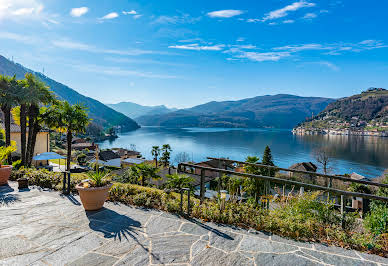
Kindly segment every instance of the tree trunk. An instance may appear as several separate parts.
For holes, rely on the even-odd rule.
[[[69,171],[70,171],[71,154],[72,140],[72,134],[71,130],[68,130],[67,135],[67,157],[66,170]]]
[[[38,124],[39,123],[35,123],[33,127],[33,130],[31,144],[31,150],[30,157],[28,159],[29,165],[31,165],[33,156],[34,156],[35,145],[36,145],[37,134],[40,132],[41,128]]]
[[[27,166],[30,167],[31,165],[31,161],[30,163],[29,158],[32,158],[31,154],[33,153],[32,147],[32,143],[33,129],[35,123],[36,117],[36,110],[38,107],[34,105],[31,105],[29,108],[28,116],[29,120],[28,133],[28,139],[26,153]]]
[[[11,145],[11,108],[7,106],[3,106],[2,109],[4,116],[5,137],[5,146],[7,147]],[[9,164],[12,164],[12,156],[9,156],[8,161]]]
[[[158,167],[158,156],[155,156],[155,167]]]
[[[26,105],[24,104],[23,103],[20,107],[20,118],[21,136],[21,162],[22,166],[26,166]]]

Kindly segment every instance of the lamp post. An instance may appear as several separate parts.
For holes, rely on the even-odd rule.
[[[225,208],[225,202],[227,194],[227,191],[225,190],[220,190],[220,198],[221,200],[220,209],[222,212]]]

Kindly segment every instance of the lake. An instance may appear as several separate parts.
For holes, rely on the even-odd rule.
[[[173,149],[171,158],[173,162],[177,152],[187,152],[194,161],[198,162],[206,159],[206,157],[225,157],[236,160],[243,160],[249,155],[255,155],[261,158],[266,145],[270,146],[276,166],[287,168],[295,163],[311,161],[315,163],[314,151],[322,147],[328,147],[332,153],[331,174],[342,174],[355,172],[370,178],[379,177],[388,166],[388,138],[349,136],[335,136],[331,135],[313,136],[305,136],[293,135],[290,130],[274,129],[235,129],[213,128],[185,128],[143,127],[135,131],[121,134],[116,140],[99,143],[102,149],[118,147],[129,148],[131,144],[135,144],[137,149],[148,159],[152,159],[151,152],[152,146],[157,145],[161,146],[168,143]]]

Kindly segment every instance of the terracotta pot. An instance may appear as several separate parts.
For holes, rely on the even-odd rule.
[[[4,185],[8,184],[9,176],[10,178],[11,172],[13,167],[10,165],[2,165],[0,169],[0,185]]]
[[[88,211],[101,209],[103,206],[107,198],[109,193],[109,189],[111,188],[112,184],[107,185],[103,187],[91,187],[85,188],[81,185],[83,184],[78,184],[76,187],[79,193],[84,209]]]

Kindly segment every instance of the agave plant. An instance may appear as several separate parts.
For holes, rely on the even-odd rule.
[[[102,187],[109,183],[109,181],[110,173],[102,171],[97,171],[93,172],[89,172],[88,175],[91,182],[90,182],[92,186],[97,187]]]

